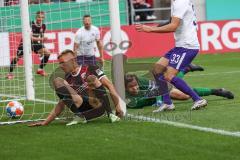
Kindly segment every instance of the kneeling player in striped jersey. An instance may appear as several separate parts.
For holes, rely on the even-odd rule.
[[[65,77],[55,76],[57,74],[53,74],[53,77],[51,81],[56,93],[60,99],[57,105],[49,115],[45,121],[31,124],[30,126],[36,126],[47,125],[57,117],[64,109],[65,105],[73,112],[76,116],[73,121],[66,125],[71,125],[81,123],[86,123],[86,122],[104,115],[106,111],[111,122],[119,121],[123,113],[118,102],[117,104],[118,96],[111,82],[107,78],[105,74],[96,66],[79,66],[76,60],[75,53],[71,50],[65,50],[60,54],[58,58],[60,67],[65,73]],[[107,93],[104,87],[108,88],[112,97],[114,97],[116,111],[117,117],[112,112],[107,94]]]

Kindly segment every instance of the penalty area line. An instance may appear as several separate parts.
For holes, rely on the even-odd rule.
[[[130,114],[128,114],[127,117],[132,118],[138,120],[142,120],[142,121],[158,123],[165,124],[170,126],[174,126],[174,127],[190,129],[205,132],[212,133],[220,135],[235,137],[236,137],[240,138],[240,133],[239,131],[235,132],[227,131],[221,129],[217,129],[205,127],[198,126],[196,125],[192,125],[184,123],[170,121],[158,119],[157,118],[153,118],[144,116],[137,116]]]
[[[240,71],[230,71],[228,72],[219,72],[207,73],[192,75],[186,75],[186,77],[194,77],[207,76],[212,76],[216,75],[229,74],[240,73]]]

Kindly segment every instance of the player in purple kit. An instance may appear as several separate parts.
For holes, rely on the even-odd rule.
[[[175,47],[165,54],[155,65],[153,71],[154,76],[159,86],[161,86],[164,91],[163,98],[163,103],[158,109],[152,112],[160,112],[164,110],[173,110],[175,107],[170,98],[169,93],[167,82],[171,83],[178,89],[184,93],[188,95],[193,99],[194,103],[191,109],[194,110],[198,109],[207,105],[207,101],[198,96],[188,85],[185,81],[180,78],[176,76],[179,71],[183,71],[185,67],[189,65],[198,53],[200,48],[198,39],[197,34],[197,26],[196,17],[193,4],[191,0],[171,0],[171,19],[170,23],[163,26],[149,26],[140,24],[136,25],[136,30],[140,32],[157,33],[165,33],[174,32],[175,43]]]

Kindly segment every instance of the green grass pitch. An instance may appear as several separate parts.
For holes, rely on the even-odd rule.
[[[169,125],[159,123],[147,122],[143,120],[134,120],[128,119],[121,122],[113,124],[109,123],[107,118],[101,118],[83,125],[78,125],[70,127],[65,126],[66,121],[57,121],[45,127],[30,128],[25,124],[6,125],[0,126],[0,142],[1,146],[0,155],[0,160],[28,160],[38,159],[42,160],[77,159],[87,159],[91,160],[98,159],[129,159],[144,160],[149,159],[176,160],[210,160],[215,159],[219,160],[234,159],[238,160],[240,156],[240,137],[228,136],[185,128],[180,128]],[[232,132],[240,132],[240,121],[239,117],[240,113],[240,53],[228,53],[230,54],[199,55],[194,61],[195,64],[201,65],[205,68],[205,72],[196,72],[186,75],[185,80],[193,87],[225,88],[231,90],[235,95],[235,100],[229,100],[219,97],[213,96],[205,97],[208,101],[207,109],[191,112],[189,110],[192,104],[191,100],[187,101],[174,101],[176,108],[175,112],[168,112],[155,115],[151,113],[154,107],[149,106],[142,109],[134,110],[128,110],[130,114],[141,115],[147,117],[196,126],[222,130]],[[54,105],[41,102],[23,102],[25,105],[25,115],[22,119],[27,119],[44,118]],[[23,75],[20,68],[18,80],[6,81],[2,75],[0,78],[0,88],[5,94],[24,94],[24,84]],[[44,78],[35,76],[36,97],[40,99],[56,101],[54,94],[48,84],[48,78]],[[0,121],[10,121],[5,115],[4,106],[7,103],[0,103]],[[131,63],[136,63],[157,62],[157,57],[152,59],[130,60]],[[110,74],[110,63],[106,63],[106,74]],[[136,74],[143,75],[148,71],[138,71]],[[49,72],[53,69],[53,65],[47,65]],[[20,86],[17,93],[15,91],[16,86]],[[5,68],[0,71],[6,72]],[[41,87],[43,83],[46,87]]]

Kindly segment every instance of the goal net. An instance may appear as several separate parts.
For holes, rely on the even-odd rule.
[[[74,37],[75,31],[82,26],[82,17],[87,14],[91,15],[93,24],[94,25],[100,28],[102,38],[110,29],[111,23],[110,18],[118,15],[111,15],[110,9],[110,4],[108,0],[78,0],[75,2],[63,2],[60,0],[55,0],[49,4],[44,3],[40,4],[29,4],[28,10],[29,14],[29,23],[36,20],[36,13],[39,11],[43,11],[45,15],[44,23],[46,24],[46,31],[44,35],[47,39],[44,44],[51,54],[48,62],[44,69],[48,74],[48,76],[41,76],[35,72],[37,72],[43,56],[32,51],[31,58],[32,62],[30,65],[31,69],[26,69],[25,58],[20,58],[12,72],[11,71],[12,77],[8,77],[10,70],[10,65],[14,58],[16,57],[19,45],[21,43],[22,35],[24,28],[22,27],[23,21],[27,17],[22,17],[21,5],[17,3],[13,5],[10,4],[0,7],[0,124],[9,124],[19,122],[33,121],[46,118],[47,115],[57,103],[58,99],[49,84],[49,76],[58,68],[57,57],[60,52],[66,49],[73,49]],[[13,118],[7,115],[6,106],[8,102],[16,100],[22,103],[24,107],[24,113],[22,116]],[[128,15],[127,2],[124,0],[119,0],[120,22],[122,26],[128,23]],[[104,67],[104,71],[107,76],[112,77],[111,65],[111,54],[105,52],[104,57],[106,60]],[[32,83],[33,91],[30,95],[33,97],[29,99],[29,86]],[[96,56],[100,55],[96,50]],[[114,41],[114,37],[112,37],[112,41]],[[27,72],[31,72],[33,74],[26,73]],[[32,76],[29,79],[28,75]]]

